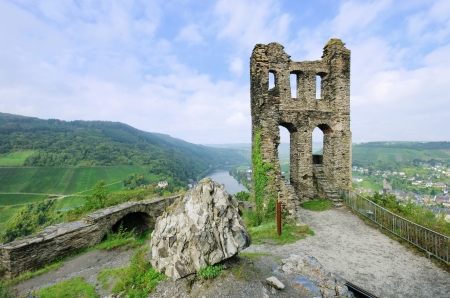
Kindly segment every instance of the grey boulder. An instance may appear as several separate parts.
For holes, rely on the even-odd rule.
[[[237,200],[226,192],[223,186],[213,181],[209,178],[205,178],[186,194],[184,198],[177,201],[162,216],[158,217],[151,239],[151,251],[150,262],[154,268],[170,277],[177,279],[191,274],[208,265],[213,265],[233,256],[251,244],[251,237],[244,225],[239,213]]]

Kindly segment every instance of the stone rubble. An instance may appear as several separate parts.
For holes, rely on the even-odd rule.
[[[330,272],[319,263],[317,259],[302,252],[298,252],[297,254],[293,254],[288,258],[282,260],[282,265],[278,267],[274,270],[274,273],[284,277],[286,280],[290,280],[290,285],[298,288],[308,297],[321,297],[325,298],[344,297],[350,298],[355,296],[352,292],[348,290],[345,280],[338,275]]]
[[[275,277],[273,276],[270,277],[266,279],[266,280],[268,284],[278,290],[281,290],[285,288],[284,284]]]
[[[204,178],[181,200],[177,200],[162,216],[158,217],[151,239],[151,254],[150,261],[153,267],[168,276],[177,279],[192,274],[209,265],[213,265],[233,256],[251,244],[251,237],[240,218],[237,200],[226,192],[224,186],[213,181],[209,178]]]

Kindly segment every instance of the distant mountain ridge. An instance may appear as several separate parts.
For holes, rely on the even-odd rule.
[[[0,155],[4,156],[9,153],[17,151],[29,151],[30,153],[23,162],[23,166],[80,166],[113,165],[129,165],[136,164],[148,166],[149,172],[164,173],[182,180],[193,178],[212,167],[227,163],[244,163],[248,162],[241,150],[222,148],[213,148],[194,144],[163,134],[142,131],[120,122],[98,121],[66,121],[55,119],[44,120],[38,118],[22,116],[4,113],[0,113]]]

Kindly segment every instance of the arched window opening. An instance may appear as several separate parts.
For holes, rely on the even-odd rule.
[[[297,88],[298,82],[298,75],[296,73],[292,73],[290,74],[290,78],[291,96],[293,98],[298,98]]]
[[[320,75],[316,75],[316,99],[321,99],[322,93],[321,95],[322,91],[321,93],[322,85],[322,79]]]
[[[317,127],[313,130],[312,135],[312,145],[313,163],[316,164],[322,164],[323,156],[323,146],[324,134],[320,128],[318,127]]]
[[[129,232],[134,230],[134,233],[138,235],[142,234],[144,232],[154,228],[154,223],[151,217],[147,214],[143,212],[137,212],[133,213],[130,213],[126,215],[115,224],[112,228],[112,233],[118,233],[120,230],[124,231]]]
[[[275,82],[276,84],[275,77],[275,73],[272,71],[270,71],[269,74],[269,90],[275,87]]]
[[[280,143],[278,147],[278,154],[280,165],[281,175],[284,176],[285,181],[288,183],[290,182],[290,134],[287,128],[283,127],[284,126],[279,126],[280,136]]]

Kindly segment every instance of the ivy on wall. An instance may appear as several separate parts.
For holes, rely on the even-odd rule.
[[[269,178],[268,173],[271,169],[275,169],[273,165],[269,163],[264,163],[263,160],[261,150],[261,130],[257,129],[254,135],[253,146],[252,158],[253,172],[253,179],[254,201],[256,209],[256,213],[259,223],[263,222],[264,216],[264,205],[266,187],[268,186]],[[271,215],[275,205],[273,195],[274,191],[271,189],[269,192],[268,204],[266,212],[266,216]]]

